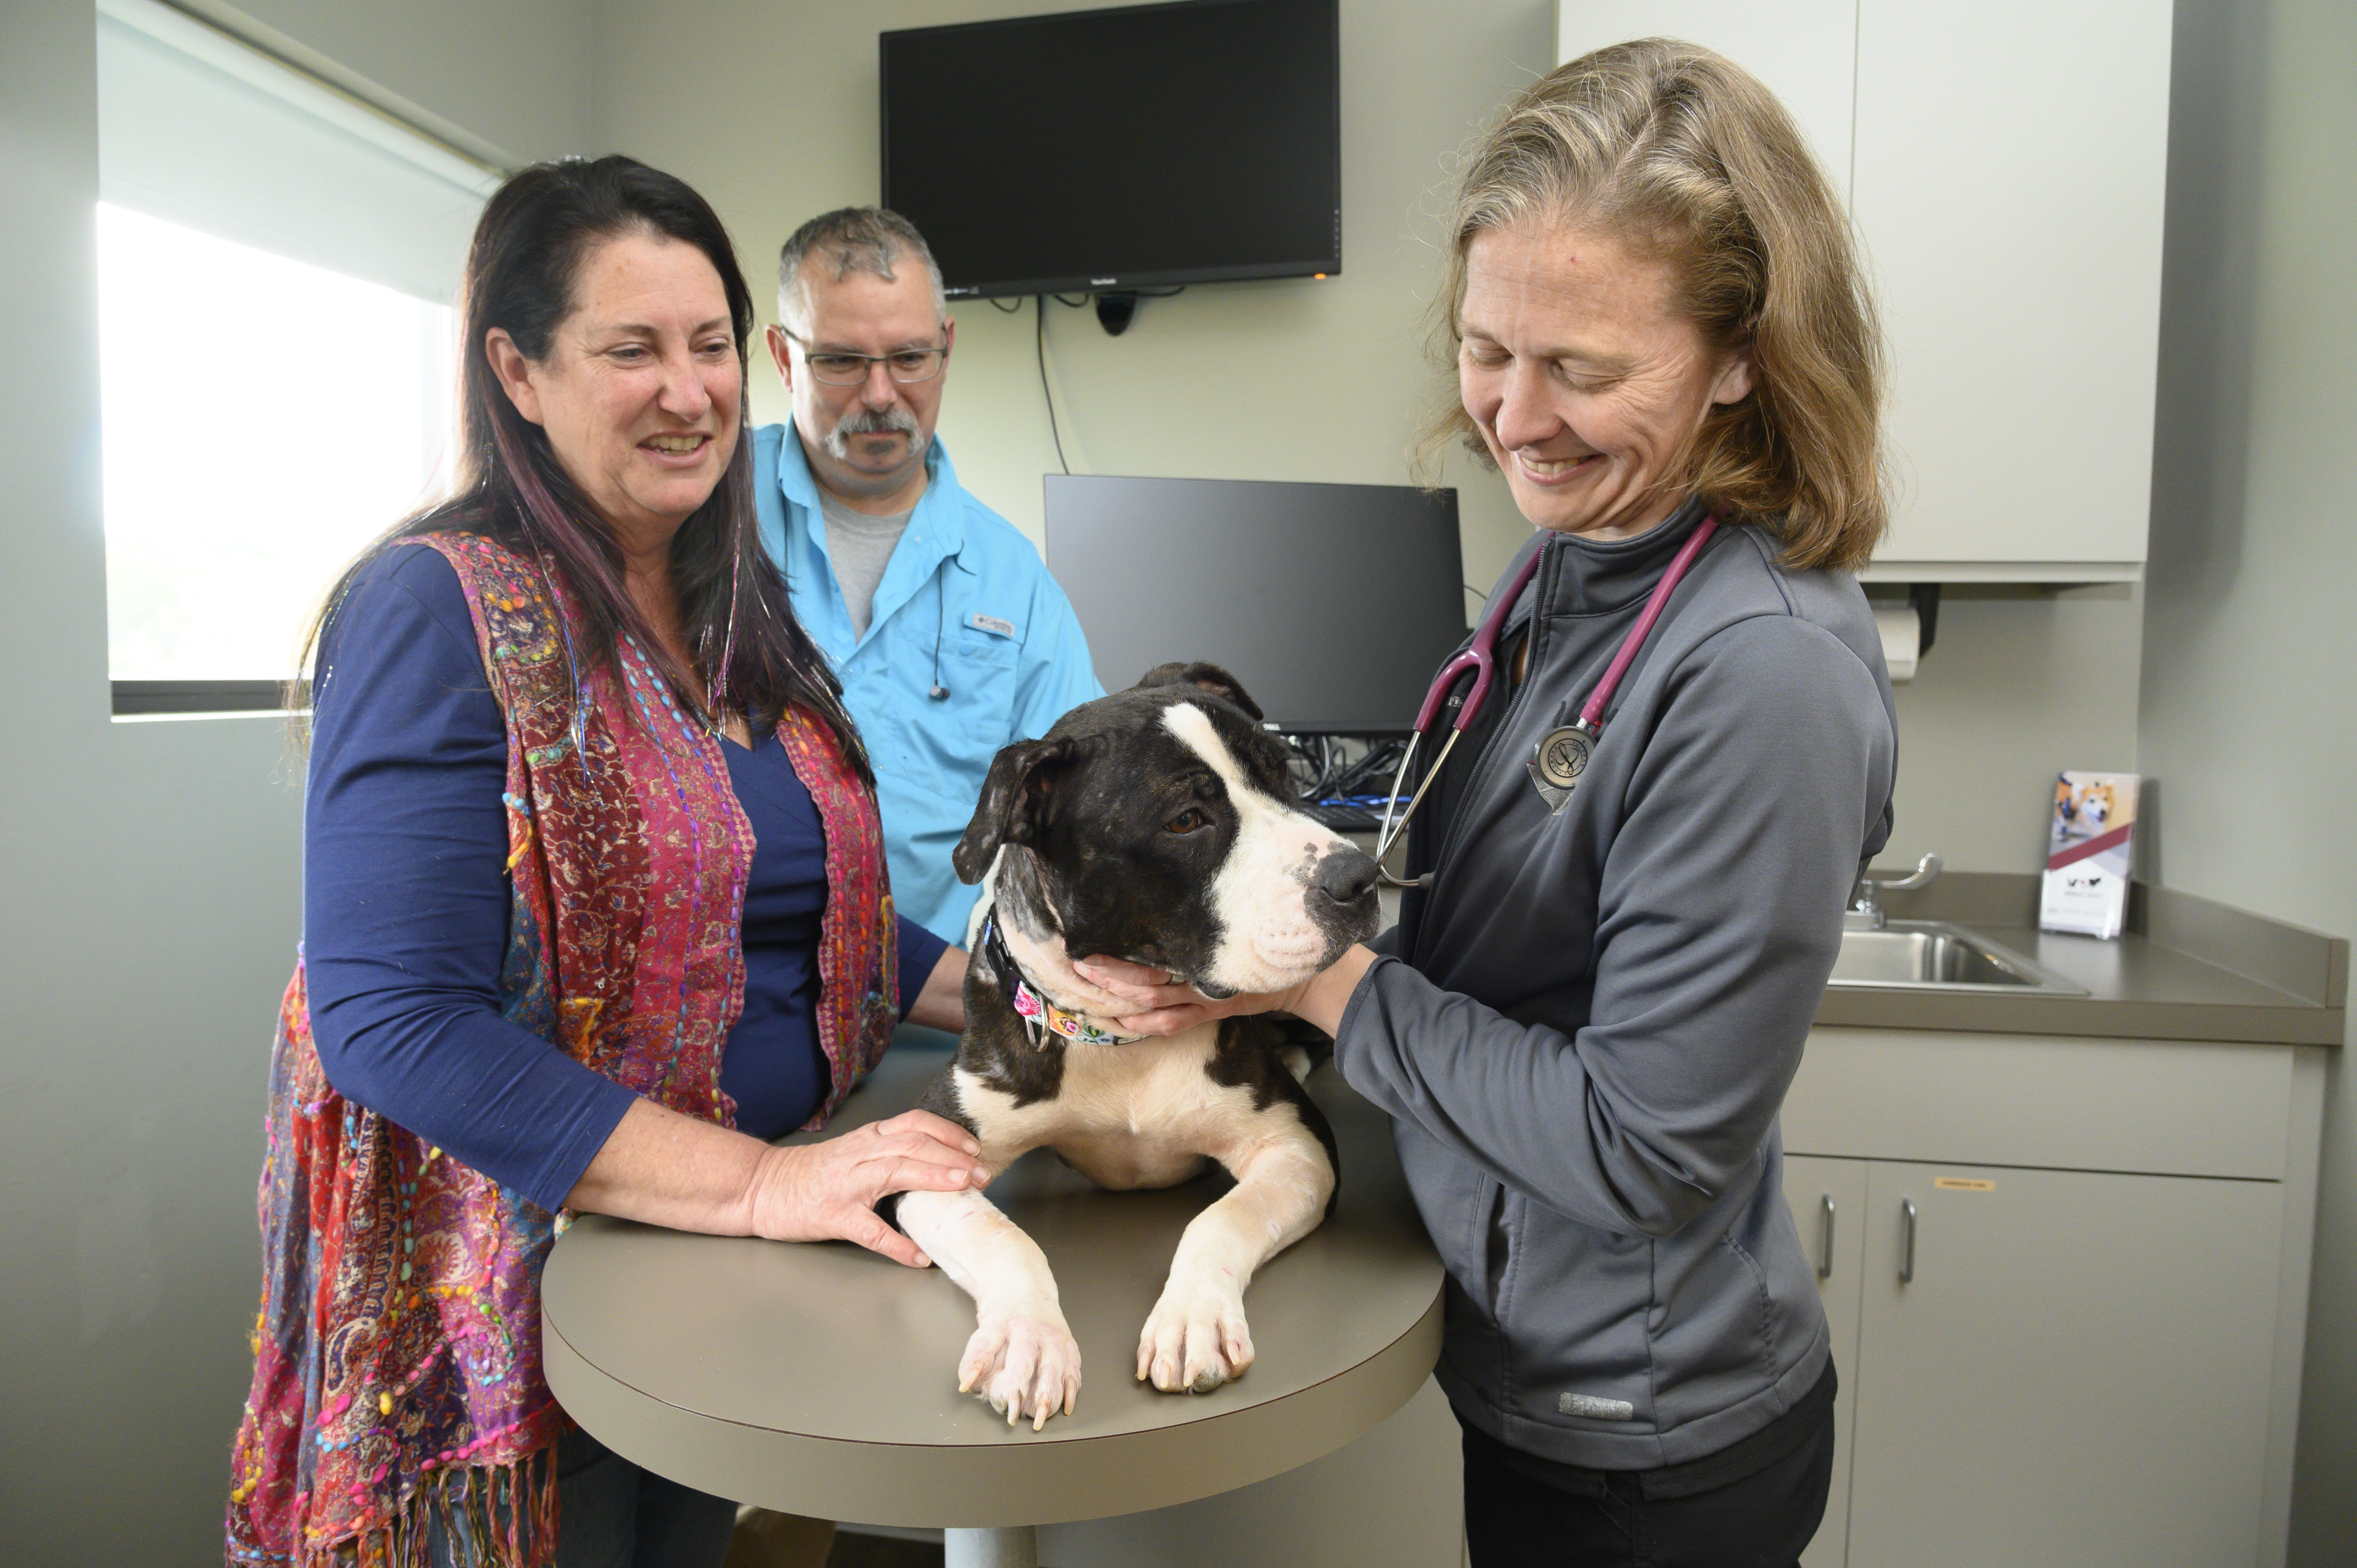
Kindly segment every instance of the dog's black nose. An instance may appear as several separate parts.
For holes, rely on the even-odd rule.
[[[1345,846],[1327,854],[1318,863],[1312,876],[1309,891],[1345,909],[1370,896],[1375,889],[1378,872],[1374,859],[1355,846]]]

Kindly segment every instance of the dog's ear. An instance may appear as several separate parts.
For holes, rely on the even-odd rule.
[[[1002,844],[1034,843],[1044,824],[1044,812],[1056,779],[1075,756],[1076,748],[1070,737],[1017,742],[1002,748],[992,761],[975,812],[952,854],[952,865],[963,883],[977,884],[988,871]]]
[[[1263,710],[1248,694],[1236,678],[1217,665],[1198,661],[1164,663],[1147,671],[1137,683],[1137,689],[1173,685],[1193,685],[1232,702],[1256,722],[1264,718]]]

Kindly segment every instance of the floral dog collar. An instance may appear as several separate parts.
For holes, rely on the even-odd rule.
[[[1079,1043],[1090,1045],[1118,1045],[1142,1038],[1110,1032],[1079,1015],[1058,1007],[1024,979],[997,926],[994,909],[986,918],[982,936],[982,946],[997,971],[1002,993],[1016,1014],[1023,1019],[1035,1046],[1040,1043],[1039,1033],[1042,1029]]]

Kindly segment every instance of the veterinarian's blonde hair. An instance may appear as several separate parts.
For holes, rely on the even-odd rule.
[[[1878,418],[1884,380],[1880,333],[1841,204],[1786,110],[1752,75],[1706,48],[1670,39],[1647,38],[1602,48],[1562,66],[1527,89],[1507,109],[1468,159],[1456,193],[1433,348],[1455,375],[1469,246],[1484,231],[1528,223],[1570,223],[1608,233],[1669,265],[1679,308],[1715,349],[1748,351],[1754,370],[1751,394],[1708,414],[1673,483],[1706,499],[1725,521],[1756,524],[1781,540],[1789,564],[1855,570],[1866,563],[1888,524]],[[1475,422],[1454,398],[1420,443],[1419,467],[1429,473],[1445,445],[1458,438],[1485,464],[1491,460]]]

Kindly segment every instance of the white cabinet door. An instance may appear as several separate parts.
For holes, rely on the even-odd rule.
[[[1836,1379],[1835,1468],[1823,1523],[1802,1561],[1802,1568],[1845,1568],[1858,1360],[1858,1335],[1869,1163],[1861,1160],[1787,1155],[1782,1184],[1806,1252],[1815,1266],[1830,1332]]]
[[[2218,1568],[2258,1558],[2282,1187],[2274,1182],[1872,1162],[1869,1177],[1848,1548],[1849,1568]],[[1911,1280],[1900,1281],[1909,1252],[1902,1205],[1913,1205]]]
[[[2145,559],[2153,429],[2171,31],[2170,0],[1979,0],[1970,6],[1910,0],[1858,0],[1853,206],[1885,313],[1894,367],[1889,425],[1899,491],[1895,527],[1877,563],[2108,564],[2115,576]]]
[[[1649,37],[1668,37],[1703,45],[1727,57],[1760,79],[1794,116],[1835,188],[1846,198],[1850,184],[1857,0],[1784,0],[1770,5],[1756,0],[1558,0],[1556,63],[1562,64],[1605,45]]]

